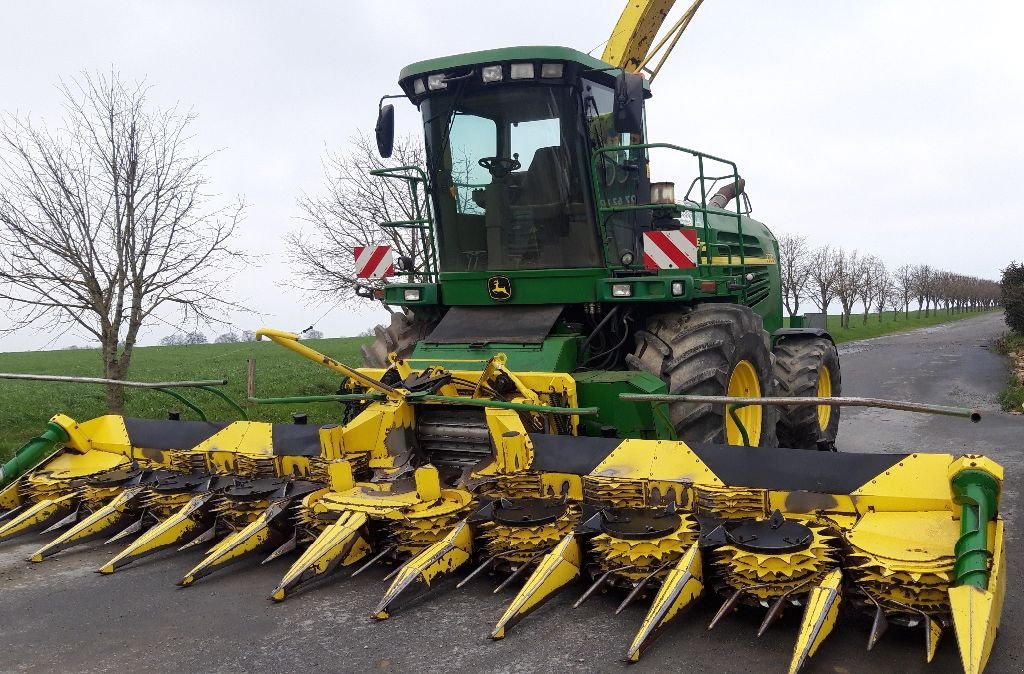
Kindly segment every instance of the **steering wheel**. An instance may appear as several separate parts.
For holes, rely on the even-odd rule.
[[[514,154],[512,158],[498,157],[483,157],[478,160],[478,165],[487,170],[494,176],[504,176],[518,170],[522,167],[521,163],[518,158],[518,154]]]

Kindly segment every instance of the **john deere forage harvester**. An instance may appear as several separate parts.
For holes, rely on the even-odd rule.
[[[490,634],[497,639],[556,592],[582,580],[580,601],[601,590],[650,607],[625,655],[634,661],[685,608],[705,596],[722,602],[713,625],[735,610],[763,613],[762,632],[787,610],[803,616],[789,671],[795,672],[815,653],[843,612],[870,616],[869,649],[889,625],[923,631],[930,661],[945,631],[954,630],[966,673],[984,669],[999,622],[1006,578],[999,502],[1003,469],[986,457],[926,453],[910,441],[902,454],[846,454],[833,451],[840,409],[832,404],[765,404],[764,397],[837,397],[841,381],[837,352],[827,332],[783,327],[776,240],[764,225],[750,218],[743,182],[731,161],[645,138],[646,51],[671,1],[630,2],[601,61],[565,47],[517,47],[446,57],[410,65],[399,76],[403,94],[422,114],[427,165],[377,172],[406,182],[420,211],[409,221],[383,224],[417,241],[418,258],[398,261],[408,280],[368,289],[399,310],[365,350],[366,368],[355,370],[301,344],[294,335],[266,329],[260,334],[345,375],[339,395],[294,400],[343,402],[336,426],[159,421],[107,416],[80,423],[59,415],[14,469],[18,474],[60,442],[64,450],[0,490],[0,541],[31,531],[63,531],[31,556],[35,563],[89,538],[124,540],[128,545],[98,570],[112,574],[141,556],[176,546],[210,545],[207,556],[179,580],[186,586],[251,554],[297,557],[270,597],[280,601],[341,568],[358,571],[377,561],[395,564],[392,581],[373,616],[385,620],[404,598],[463,568],[467,580],[485,572],[520,590]],[[651,182],[653,152],[686,178],[678,200],[674,183]],[[393,107],[381,106],[377,141],[386,157],[393,137]],[[723,404],[723,396],[754,399]],[[693,92],[695,103],[714,94]]]

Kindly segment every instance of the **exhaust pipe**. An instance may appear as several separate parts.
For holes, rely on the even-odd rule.
[[[717,193],[709,200],[708,207],[714,207],[724,209],[729,203],[733,199],[739,194],[743,194],[745,190],[745,180],[739,177],[735,183],[730,182],[719,189]]]

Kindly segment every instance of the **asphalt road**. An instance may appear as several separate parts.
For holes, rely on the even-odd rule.
[[[23,562],[39,541],[20,539],[0,547],[0,671],[148,672],[313,670],[346,672],[535,671],[638,672],[695,671],[734,672],[786,671],[799,617],[787,616],[759,640],[755,635],[760,616],[743,614],[728,618],[711,633],[705,628],[718,602],[709,599],[673,626],[636,666],[623,663],[622,656],[646,609],[636,606],[615,617],[615,597],[596,597],[576,611],[570,607],[582,589],[568,591],[519,624],[504,641],[492,642],[486,637],[513,593],[492,594],[490,581],[481,578],[459,591],[446,585],[384,623],[375,623],[367,617],[385,589],[383,569],[373,569],[356,578],[341,578],[277,605],[266,598],[292,560],[286,557],[267,565],[242,564],[181,590],[173,584],[202,554],[168,553],[139,562],[108,578],[92,572],[112,554],[100,545],[71,550],[37,566]],[[886,452],[921,451],[982,452],[1002,462],[1007,470],[1002,512],[1006,515],[1010,572],[1003,626],[988,672],[1024,670],[1021,566],[1016,563],[1023,536],[1016,528],[1020,507],[1024,417],[1000,414],[994,399],[1006,376],[1003,360],[986,347],[1003,328],[999,316],[990,315],[942,326],[842,346],[843,392],[978,407],[986,414],[982,423],[880,410],[843,410],[840,448],[847,451]],[[954,635],[947,631],[934,663],[925,665],[922,633],[893,627],[871,653],[865,651],[868,625],[845,620],[808,664],[806,672],[959,672]]]

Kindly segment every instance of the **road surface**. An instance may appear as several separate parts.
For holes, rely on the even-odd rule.
[[[202,554],[164,554],[137,563],[108,578],[92,572],[112,554],[99,544],[70,550],[38,565],[23,562],[39,541],[20,539],[0,546],[0,671],[152,672],[313,670],[347,672],[526,672],[531,671],[630,672],[710,671],[719,672],[786,671],[799,617],[789,615],[757,639],[758,615],[727,617],[713,633],[705,630],[718,602],[709,599],[670,629],[637,665],[625,665],[621,658],[646,609],[638,605],[615,617],[616,598],[596,597],[576,611],[570,608],[581,588],[564,593],[517,626],[504,641],[492,642],[486,636],[513,594],[493,595],[489,581],[481,578],[459,591],[447,585],[382,624],[367,618],[385,589],[383,569],[373,569],[354,579],[341,578],[276,605],[266,597],[292,560],[285,557],[265,566],[240,565],[181,590],[173,584]],[[840,448],[849,451],[890,452],[917,451],[982,452],[1002,462],[1007,471],[1003,507],[1006,518],[1011,573],[1001,635],[988,672],[1010,672],[1024,669],[1020,522],[1021,448],[1024,443],[1024,417],[1000,414],[994,398],[1006,378],[1004,359],[988,350],[989,342],[1003,330],[1000,316],[988,315],[951,324],[842,346],[843,390],[847,395],[888,397],[978,407],[986,414],[982,423],[880,410],[843,410]],[[923,634],[892,627],[872,652],[865,652],[868,625],[845,620],[808,664],[806,672],[957,672],[959,665],[953,632],[947,631],[934,663],[925,665]]]

